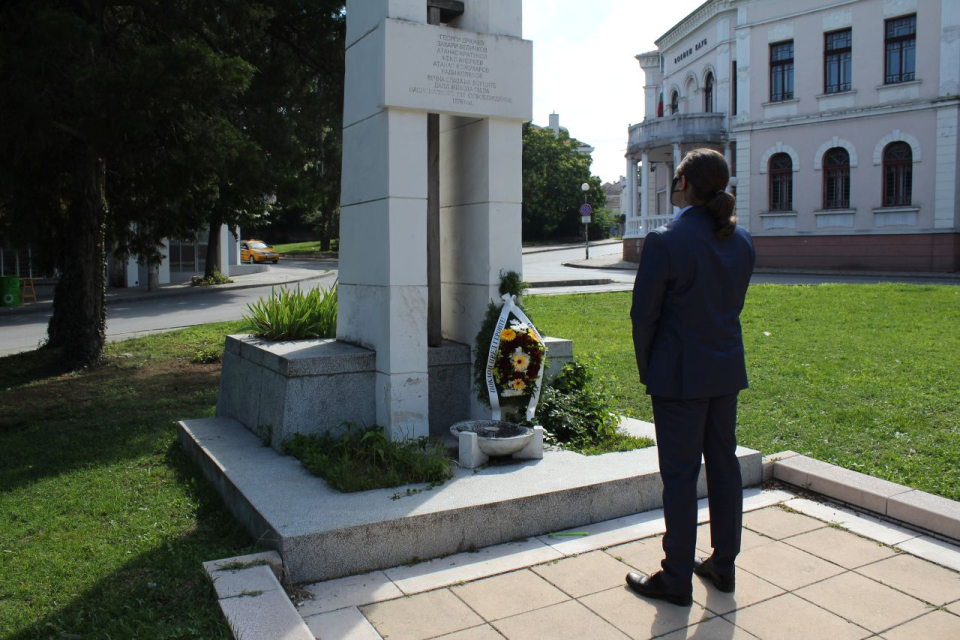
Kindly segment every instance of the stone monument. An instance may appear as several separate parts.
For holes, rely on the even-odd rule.
[[[532,43],[521,39],[521,0],[348,0],[341,210],[338,340],[375,351],[375,419],[393,439],[429,436],[429,349],[447,340],[471,346],[490,300],[497,299],[501,271],[521,271],[522,124],[532,118]],[[473,399],[471,418],[488,417],[488,411]]]

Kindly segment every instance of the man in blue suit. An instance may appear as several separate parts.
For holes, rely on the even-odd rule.
[[[730,171],[722,154],[702,148],[688,154],[675,171],[670,202],[682,209],[671,222],[646,235],[635,283],[631,313],[635,351],[640,378],[652,400],[663,489],[666,530],[663,540],[664,557],[660,571],[647,578],[633,572],[627,575],[627,585],[641,595],[688,607],[692,602],[692,573],[708,578],[720,591],[731,592],[735,589],[734,561],[740,550],[742,515],[742,486],[735,431],[738,392],[748,387],[740,317],[756,257],[750,234],[736,225],[734,197],[725,191]],[[696,558],[697,486],[702,456],[706,464],[713,555],[707,560]]]

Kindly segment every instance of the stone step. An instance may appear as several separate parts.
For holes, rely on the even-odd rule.
[[[283,559],[286,582],[295,583],[315,582],[374,571],[645,512],[662,507],[662,483],[658,469],[656,448],[588,457],[570,452],[546,452],[542,460],[490,466],[478,471],[457,469],[454,478],[433,489],[423,485],[346,494],[339,492],[305,470],[295,458],[278,454],[237,421],[225,417],[180,422],[180,442],[220,493],[230,510],[257,541],[278,550]],[[755,486],[761,482],[761,453],[741,447],[738,451],[745,486]],[[705,476],[701,474],[698,495],[706,496]]]

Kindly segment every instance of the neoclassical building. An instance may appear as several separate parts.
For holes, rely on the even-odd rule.
[[[644,235],[673,217],[668,193],[673,171],[685,152],[704,145],[725,153],[731,166],[739,220],[755,237],[759,266],[788,268],[877,269],[904,271],[960,271],[960,198],[958,124],[960,117],[960,0],[709,0],[660,38],[655,51],[637,56],[645,76],[645,118],[630,128],[627,167],[628,219],[623,251],[625,259],[637,261]]]

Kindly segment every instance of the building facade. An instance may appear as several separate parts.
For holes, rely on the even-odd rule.
[[[627,167],[629,204],[623,258],[637,261],[645,234],[673,217],[668,191],[674,168],[689,149],[706,146],[725,153],[733,174],[728,189],[736,194],[738,222],[754,235],[760,266],[785,268],[878,269],[905,271],[960,271],[960,197],[958,127],[960,120],[960,2],[956,0],[795,0],[789,3],[764,0],[710,0],[660,38],[655,51],[637,56],[645,76],[645,119],[630,128]]]

